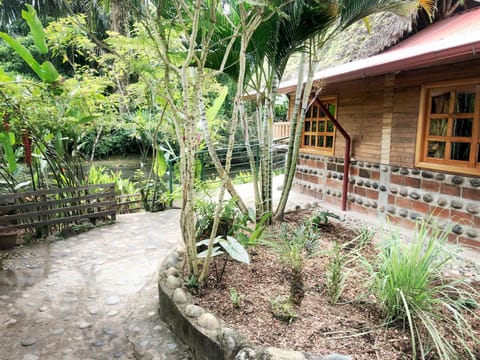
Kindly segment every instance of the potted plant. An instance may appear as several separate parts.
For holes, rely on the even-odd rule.
[[[19,231],[18,228],[12,227],[8,227],[2,226],[4,227],[0,227],[0,250],[5,250],[13,248],[16,244],[17,239]]]

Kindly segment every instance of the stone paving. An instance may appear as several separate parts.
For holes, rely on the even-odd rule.
[[[156,281],[159,264],[165,255],[181,244],[178,209],[155,213],[142,213],[118,216],[116,224],[103,226],[61,241],[17,248],[9,252],[1,252],[0,291],[0,360],[71,359],[143,359],[170,360],[191,359],[189,352],[160,321],[157,314],[158,302],[158,293]]]

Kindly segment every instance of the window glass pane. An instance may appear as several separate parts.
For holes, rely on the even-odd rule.
[[[304,144],[305,146],[309,146],[309,137],[310,136],[306,135],[304,137]]]
[[[437,114],[448,113],[449,111],[450,92],[448,90],[447,92],[443,91],[433,91],[432,89],[432,96],[431,113],[433,114]]]
[[[334,131],[334,127],[333,122],[329,121],[327,121],[327,132],[332,132]]]
[[[311,127],[311,122],[309,121],[305,121],[305,132],[310,132],[311,130],[310,131]]]
[[[465,118],[456,118],[458,119],[454,119],[453,132],[453,136],[471,137],[472,135],[473,119]]]
[[[316,121],[312,121],[312,130],[310,131],[315,132],[317,131],[317,123]]]
[[[472,113],[476,110],[474,110],[475,104],[475,93],[471,93],[463,92],[460,91],[456,93],[455,113]]]
[[[333,136],[327,136],[326,139],[326,147],[329,148],[333,148]]]
[[[429,135],[434,136],[446,136],[447,134],[448,119],[432,119],[431,118],[430,123]]]
[[[312,136],[311,137],[311,144],[309,145],[314,146],[316,145],[316,136],[314,135]]]
[[[313,106],[313,112],[312,117],[315,118],[318,116],[318,108],[317,106]]]
[[[312,108],[311,106],[307,111],[306,116],[306,118],[311,118],[311,114]]]
[[[451,147],[451,151],[450,158],[453,160],[467,161],[469,160],[471,143],[465,143],[453,142]]]
[[[480,164],[480,143],[479,146],[478,145],[477,150],[478,148],[477,153],[478,151],[477,156],[477,163]]]
[[[321,132],[325,132],[325,121],[320,121],[319,123],[319,127],[318,131]]]
[[[428,144],[428,152],[427,156],[431,158],[436,158],[443,159],[445,154],[445,142],[441,141],[429,141]]]
[[[317,146],[320,147],[324,147],[324,137],[322,136],[317,136]]]

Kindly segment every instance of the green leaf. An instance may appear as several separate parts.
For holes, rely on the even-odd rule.
[[[41,80],[46,82],[51,83],[55,82],[59,76],[58,72],[56,70],[50,62],[45,62],[41,65],[35,60],[29,50],[22,45],[16,40],[11,37],[6,33],[0,32],[0,36],[7,44],[11,46],[14,50],[31,68],[37,75]]]
[[[4,158],[5,160],[8,164],[8,169],[12,174],[17,168],[17,164],[15,155],[10,139],[10,137],[8,133],[0,133],[0,142],[3,146],[4,152]]]
[[[207,109],[206,114],[208,122],[212,122],[214,120],[223,104],[228,93],[228,87],[224,86],[221,90],[218,96],[214,101],[212,105],[212,106]]]
[[[197,248],[198,247],[204,245],[204,246],[208,246],[210,239],[207,238],[207,239],[202,240],[196,243]],[[218,236],[214,239],[213,244],[218,244],[221,238],[221,236]]]
[[[3,68],[0,67],[0,82],[8,82],[12,81],[12,78],[8,76],[5,72]]]
[[[154,166],[154,170],[159,177],[162,177],[165,173],[167,169],[167,162],[162,152],[161,151],[157,151],[157,156],[155,160]]]
[[[89,116],[86,116],[79,119],[78,122],[80,124],[85,124],[90,122],[95,119],[100,117],[102,115],[93,115]]]
[[[221,251],[219,247],[214,247],[212,250],[211,258],[212,257],[214,257],[220,255],[224,253],[225,252]],[[197,254],[197,258],[205,258],[207,254],[208,250],[208,249],[205,250]]]
[[[227,235],[227,239],[224,239],[220,240],[220,244],[231,257],[235,260],[246,264],[250,264],[250,261],[248,253],[245,249],[235,238],[228,236]]]
[[[250,221],[255,222],[256,220],[256,212],[254,208],[250,207],[248,209],[248,214]]]
[[[34,42],[40,53],[44,54],[48,54],[48,48],[46,42],[46,35],[44,30],[42,24],[38,18],[35,9],[31,5],[25,4],[28,10],[22,10],[22,18],[25,19],[30,29]]]
[[[15,190],[19,190],[31,184],[31,180],[30,180],[16,184],[14,188]]]
[[[53,83],[58,79],[59,75],[56,69],[53,65],[53,64],[48,61],[46,61],[41,65],[42,73],[43,71],[43,76],[42,80],[43,80],[48,83]]]
[[[63,158],[64,154],[63,137],[61,132],[59,130],[55,135],[55,140],[54,145],[55,143],[55,149],[59,157]]]

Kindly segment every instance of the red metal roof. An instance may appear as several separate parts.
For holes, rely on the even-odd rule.
[[[453,16],[433,24],[425,29],[405,40],[389,50],[378,55],[348,63],[342,65],[317,72],[314,76],[314,80],[320,80],[326,84],[359,79],[395,72],[461,61],[480,57],[480,8],[476,8]],[[298,81],[294,79],[280,84],[280,92],[287,93],[295,90]]]

